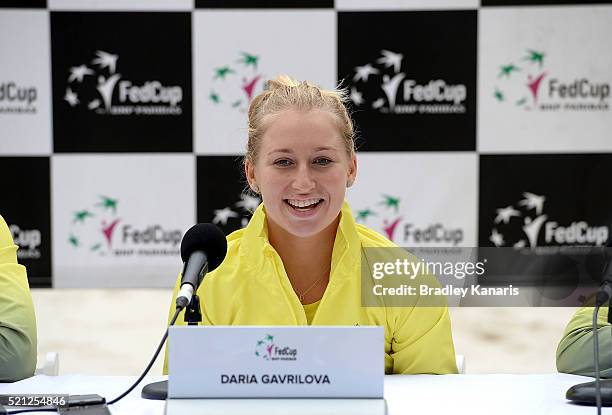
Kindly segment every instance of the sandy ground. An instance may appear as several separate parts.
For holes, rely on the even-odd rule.
[[[38,343],[39,359],[47,352],[54,351],[60,353],[60,374],[131,375],[139,374],[149,361],[164,332],[171,293],[169,289],[131,289],[114,290],[92,289],[71,290],[61,289],[33,289],[32,293],[37,315],[39,339]],[[450,308],[456,352],[465,356],[467,373],[555,373],[555,349],[564,329],[575,308]],[[153,367],[151,374],[161,374],[163,355]]]

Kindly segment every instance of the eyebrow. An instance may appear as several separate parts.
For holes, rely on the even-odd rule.
[[[285,153],[292,154],[295,152],[291,149],[277,149],[269,152],[268,155],[270,155],[276,153]],[[314,152],[325,151],[336,151],[338,150],[334,147],[330,146],[325,146],[321,147],[317,147]]]

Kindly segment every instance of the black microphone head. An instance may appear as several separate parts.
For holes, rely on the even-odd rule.
[[[201,223],[193,226],[187,231],[183,237],[181,244],[181,257],[183,262],[187,262],[192,253],[196,251],[204,251],[208,260],[208,273],[217,268],[223,261],[227,252],[227,240],[220,228],[213,224],[207,223]]]

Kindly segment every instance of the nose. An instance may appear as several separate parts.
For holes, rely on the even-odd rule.
[[[303,165],[296,169],[293,177],[292,184],[293,189],[299,192],[306,193],[314,189],[316,184],[313,178],[312,173],[308,165]]]

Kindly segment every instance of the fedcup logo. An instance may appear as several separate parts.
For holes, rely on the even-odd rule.
[[[395,232],[398,225],[402,218],[398,216],[399,212],[399,206],[400,198],[388,195],[382,195],[383,200],[376,205],[379,206],[384,206],[386,211],[386,216],[383,220],[383,230],[386,236],[389,240],[394,241]],[[380,214],[371,208],[362,209],[357,211],[356,221],[365,224],[368,218],[372,216],[377,216]]]
[[[593,226],[584,220],[573,221],[569,224],[560,224],[548,217],[544,208],[546,196],[527,192],[523,192],[523,198],[514,204],[496,209],[496,213],[493,224],[489,241],[497,247],[510,246],[516,249],[528,248],[535,249],[541,246],[543,241],[545,246],[574,245],[603,246],[608,238],[609,230],[607,226]]]
[[[137,85],[117,72],[119,56],[99,49],[92,60],[70,68],[63,100],[71,107],[83,107],[100,115],[179,115],[183,112],[180,104],[183,98],[183,91],[181,86],[165,86],[158,80],[145,81],[142,85]]]
[[[504,105],[518,107],[528,111],[536,110],[543,111],[594,111],[609,110],[610,82],[596,81],[580,74],[573,79],[559,79],[555,74],[555,70],[545,64],[547,54],[543,51],[527,48],[523,55],[498,66],[494,91],[492,95],[497,102]]]
[[[255,350],[254,354],[259,358],[269,361],[276,361],[280,360],[287,361],[293,361],[297,360],[297,349],[286,346],[278,346],[274,340],[274,336],[268,334],[263,338],[256,341]]]
[[[272,360],[272,351],[274,347],[274,337],[268,334],[262,339],[258,340],[256,344],[255,355],[260,357],[266,360]]]
[[[525,72],[529,69],[529,73],[525,73],[526,78],[521,78],[525,87],[515,99],[510,98],[509,93],[505,92],[506,87],[495,87],[494,98],[499,102],[504,102],[510,99],[517,106],[529,109],[537,103],[541,82],[547,76],[547,72],[542,69],[545,54],[528,48],[525,55],[519,60],[525,63],[524,69],[513,63],[508,63],[500,66],[497,78],[502,85],[506,81],[518,75],[518,72]],[[527,68],[528,64],[533,67]]]
[[[240,52],[234,61],[215,67],[208,99],[216,106],[235,109],[242,112],[246,112],[252,99],[256,95],[256,91],[262,89],[262,85],[265,78],[263,74],[258,71],[259,56],[246,52]]]
[[[443,79],[416,80],[411,78],[408,71],[401,71],[405,55],[392,51],[382,49],[379,57],[363,65],[354,67],[354,72],[350,82],[350,99],[358,109],[368,109],[383,113],[398,114],[411,114],[415,113],[436,114],[459,114],[467,112],[464,103],[467,97],[467,87],[463,84],[452,84]]]
[[[115,198],[101,195],[98,201],[88,207],[73,212],[70,231],[67,239],[68,243],[74,250],[87,251],[101,255],[112,255],[118,257],[143,256],[149,257],[156,256],[175,256],[179,254],[179,245],[182,238],[182,231],[178,229],[165,229],[161,224],[153,224],[143,227],[139,227],[117,214],[119,201]]]
[[[99,201],[91,207],[74,211],[73,216],[71,230],[68,238],[68,242],[74,249],[87,250],[105,255],[112,249],[113,243],[113,236],[118,224],[122,221],[117,216],[118,199],[113,198],[106,196],[99,196]]]
[[[441,223],[436,223],[430,224],[424,228],[419,227],[412,223],[405,222],[404,218],[410,215],[400,213],[400,198],[396,196],[387,194],[382,194],[380,200],[372,206],[364,209],[358,210],[355,218],[357,222],[368,226],[369,217],[380,222],[380,231],[390,240],[401,245],[408,246],[412,246],[424,243],[441,243],[448,245],[456,246],[463,241],[463,230],[459,228],[449,229]]]
[[[242,227],[245,227],[248,223],[249,219],[261,202],[259,198],[243,193],[239,195],[240,200],[221,209],[214,209],[214,217],[212,220],[213,224],[223,226],[227,226],[229,219],[239,219]]]

